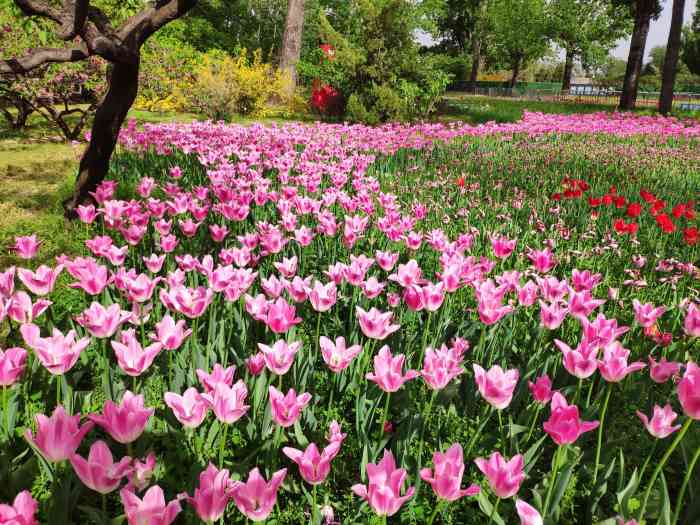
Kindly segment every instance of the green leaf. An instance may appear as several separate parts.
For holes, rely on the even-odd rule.
[[[479,492],[477,497],[477,501],[481,510],[487,517],[491,516],[493,509],[493,504],[489,500],[484,491],[483,490]],[[505,523],[497,512],[493,514],[492,522],[498,525],[505,525]]]

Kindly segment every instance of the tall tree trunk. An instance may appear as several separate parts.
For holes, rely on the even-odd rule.
[[[472,40],[472,62],[470,75],[469,82],[469,91],[476,93],[477,82],[479,68],[481,57],[481,40],[479,36],[475,34]]]
[[[73,195],[64,202],[65,214],[67,218],[75,218],[77,206],[89,200],[89,192],[93,192],[108,173],[110,159],[117,143],[119,132],[128,112],[136,98],[138,89],[139,63],[131,64],[115,63],[109,68],[107,76],[108,89],[96,112],[92,126],[90,144],[81,159],[75,187]]]
[[[304,6],[305,0],[288,0],[288,7],[282,44],[280,52],[280,69],[289,75],[290,81],[287,95],[292,95],[296,86],[297,80],[297,72],[296,67],[300,58],[302,37],[304,18]]]
[[[512,75],[509,84],[510,89],[515,89],[520,71],[521,63],[522,60],[520,56],[515,58],[512,67]]]
[[[650,24],[651,15],[648,11],[639,13],[635,17],[635,22],[631,40],[630,47],[619,107],[623,110],[631,110],[635,107],[638,90],[639,76],[640,76],[643,63],[644,52]]]
[[[574,62],[574,54],[572,46],[567,46],[565,62],[562,81],[562,92],[568,94],[571,88],[571,82],[573,70]]]
[[[672,8],[672,16],[670,29],[663,66],[662,77],[662,83],[659,102],[659,111],[664,115],[668,114],[672,108],[674,92],[674,86],[676,77],[681,41],[685,0],[674,0]]]

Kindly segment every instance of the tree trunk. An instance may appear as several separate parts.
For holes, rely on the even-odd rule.
[[[481,41],[479,36],[475,34],[472,40],[472,63],[469,81],[469,91],[476,93],[477,82],[479,67],[481,56]]]
[[[562,83],[562,91],[564,94],[568,94],[571,88],[571,82],[573,70],[574,60],[574,54],[573,49],[567,45],[565,62]]]
[[[519,55],[514,61],[512,67],[512,74],[509,86],[512,91],[516,87],[521,65],[521,58]]]
[[[630,48],[619,106],[623,110],[631,110],[635,107],[638,90],[639,77],[641,73],[646,42],[649,30],[651,15],[648,11],[636,15],[630,46]]]
[[[304,18],[304,4],[305,0],[288,0],[288,7],[280,55],[280,69],[289,75],[290,81],[288,88],[288,97],[292,95],[296,86],[297,80],[297,72],[296,67],[300,58],[302,37]]]
[[[659,102],[659,110],[663,115],[667,115],[671,111],[672,107],[674,92],[674,86],[676,77],[681,41],[685,0],[674,0],[672,8],[672,16],[670,29],[663,66],[662,77],[662,83]]]
[[[86,203],[91,199],[89,192],[93,192],[108,173],[110,159],[117,143],[120,130],[128,112],[137,96],[138,87],[139,63],[131,64],[115,63],[109,68],[107,76],[108,89],[96,112],[92,126],[90,144],[80,160],[79,170],[73,195],[63,203],[66,218],[75,218],[77,206]]]

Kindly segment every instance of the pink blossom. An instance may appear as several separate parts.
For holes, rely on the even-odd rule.
[[[270,330],[278,334],[287,332],[293,326],[301,322],[301,318],[297,317],[295,307],[291,305],[284,299],[280,297],[273,303],[269,304],[264,321]]]
[[[283,375],[288,372],[294,360],[294,357],[301,347],[302,343],[298,342],[288,343],[283,340],[278,340],[271,347],[258,342],[258,348],[262,351],[267,368],[272,372],[278,375]]]
[[[645,414],[640,411],[635,412],[641,420],[648,432],[653,436],[657,438],[662,439],[667,437],[681,428],[681,425],[673,426],[673,422],[679,416],[673,410],[670,404],[667,403],[662,409],[659,405],[655,405],[653,409],[653,415],[650,420]]]
[[[22,348],[15,347],[4,350],[0,349],[0,387],[10,387],[17,381],[24,371],[28,353]]]
[[[338,373],[345,369],[362,350],[361,345],[346,346],[345,338],[341,336],[335,339],[335,343],[325,336],[320,336],[319,341],[319,345],[323,360],[333,372]]]
[[[519,454],[507,461],[499,452],[495,452],[490,455],[488,459],[482,458],[478,458],[473,460],[479,469],[487,478],[490,486],[498,498],[507,498],[511,497],[517,493],[526,475],[523,471],[524,461],[523,455]]]
[[[556,302],[548,304],[540,300],[539,302],[540,306],[540,325],[550,330],[555,330],[560,326],[569,311],[568,307]]]
[[[332,281],[324,285],[318,281],[315,281],[313,288],[306,290],[311,304],[314,310],[318,312],[326,312],[337,302],[337,293],[336,284]]]
[[[556,391],[552,396],[551,405],[551,414],[548,420],[543,425],[546,433],[560,446],[573,443],[584,433],[593,430],[599,426],[599,421],[584,421],[580,420],[578,407],[575,405],[569,405],[563,395]]]
[[[341,442],[337,441],[333,441],[320,452],[315,444],[311,443],[304,451],[289,447],[283,447],[282,452],[298,465],[300,474],[305,481],[312,485],[317,485],[323,483],[330,472],[330,463],[336,456],[340,450]]]
[[[700,367],[694,362],[691,361],[687,363],[685,372],[681,380],[678,384],[678,397],[682,408],[685,414],[689,417],[696,420],[700,420]]]
[[[665,357],[662,357],[660,361],[656,362],[650,354],[649,359],[649,371],[651,379],[655,382],[661,384],[667,382],[672,377],[679,374],[682,365],[678,362],[668,362]]]
[[[105,401],[102,414],[91,414],[87,417],[93,422],[102,427],[116,441],[123,444],[131,443],[138,439],[145,429],[149,419],[155,413],[154,409],[144,407],[144,396],[136,395],[126,390],[119,405],[110,400]]]
[[[419,372],[427,385],[434,390],[439,390],[445,387],[455,378],[465,371],[461,364],[462,360],[462,354],[453,348],[448,348],[443,344],[439,349],[426,348],[424,358],[423,369]]]
[[[184,496],[194,508],[197,515],[204,523],[214,523],[223,517],[227,505],[230,497],[230,489],[232,481],[229,478],[230,475],[227,469],[217,469],[213,464],[209,463],[208,467],[199,474],[199,487],[195,489],[194,495],[190,497],[185,494]]]
[[[197,428],[203,421],[207,414],[209,408],[207,402],[203,399],[198,391],[194,387],[190,387],[184,392],[182,396],[171,392],[165,392],[164,397],[165,403],[171,410],[180,423],[186,428]]]
[[[420,477],[431,485],[437,497],[443,500],[451,502],[466,496],[473,496],[479,493],[481,489],[478,485],[474,484],[465,489],[460,489],[465,468],[462,448],[459,443],[454,443],[444,454],[435,450],[433,457],[434,471],[428,468],[424,468],[420,470]]]
[[[177,286],[167,291],[163,289],[160,290],[160,298],[162,303],[169,309],[180,313],[192,319],[200,317],[205,311],[213,299],[214,291],[210,288],[206,288],[201,286],[195,289],[191,289],[185,286]]]
[[[294,424],[299,418],[302,412],[309,402],[312,396],[308,393],[303,393],[298,396],[293,388],[289,390],[286,395],[279,391],[273,386],[269,386],[269,395],[272,418],[276,423],[283,427],[288,427]]]
[[[495,256],[501,259],[504,259],[510,256],[514,250],[517,242],[515,239],[512,240],[502,236],[494,236],[491,240],[491,244]]]
[[[148,369],[162,349],[162,344],[157,342],[143,348],[136,336],[134,329],[130,329],[121,331],[120,341],[111,340],[111,345],[115,353],[119,367],[128,375],[132,377],[138,377]]]
[[[215,389],[217,384],[222,383],[228,387],[232,387],[236,366],[231,366],[225,368],[218,363],[213,365],[212,372],[208,373],[200,368],[196,370],[197,377],[207,393],[212,393]]]
[[[547,374],[543,374],[542,376],[538,377],[534,383],[528,380],[528,387],[534,399],[540,404],[545,405],[549,402],[552,396],[552,383]]]
[[[694,303],[689,303],[687,308],[685,317],[684,322],[684,330],[686,334],[692,337],[700,337],[700,308]]]
[[[625,349],[619,342],[615,341],[604,347],[603,359],[598,361],[598,367],[601,375],[607,382],[618,382],[625,378],[630,373],[643,369],[647,365],[640,361],[629,364],[627,362],[630,351]]]
[[[62,405],[58,405],[50,417],[40,414],[35,416],[37,430],[36,438],[28,428],[24,435],[28,442],[39,450],[46,459],[51,462],[61,462],[70,458],[76,450],[84,437],[95,426],[91,421],[79,426],[81,415],[69,416]]]
[[[238,509],[248,518],[256,522],[263,521],[269,516],[275,505],[277,498],[277,492],[286,475],[287,469],[282,469],[274,473],[270,481],[266,482],[256,466],[250,473],[246,482],[238,481],[234,482],[231,487],[231,494]]]
[[[356,305],[356,312],[360,327],[364,335],[369,338],[380,340],[384,339],[401,327],[397,324],[392,324],[393,313],[389,312],[382,312],[373,307],[368,312]]]
[[[401,496],[402,488],[407,476],[406,470],[402,468],[397,468],[393,454],[386,449],[382,459],[378,464],[368,463],[366,467],[368,481],[368,485],[357,484],[352,486],[352,491],[358,496],[366,501],[378,516],[391,516],[397,513],[401,506],[414,495],[415,487],[409,487],[405,492],[404,496]]]
[[[7,304],[7,316],[18,323],[22,324],[31,323],[42,314],[49,306],[53,304],[51,301],[44,299],[39,299],[33,304],[31,298],[25,291],[18,291],[11,296]],[[0,298],[0,309],[2,302]]]
[[[219,421],[226,424],[231,424],[235,422],[248,412],[249,405],[244,405],[248,394],[247,386],[240,380],[230,388],[225,382],[218,382],[212,392],[202,394],[201,397],[208,405],[212,410]]]
[[[636,320],[639,325],[646,328],[654,325],[659,317],[665,312],[666,308],[662,306],[656,308],[650,303],[641,303],[635,298],[632,302]]]
[[[47,295],[53,290],[56,280],[64,268],[61,263],[52,269],[45,265],[41,265],[34,271],[23,268],[17,268],[17,276],[27,289],[36,295],[41,296]]]
[[[555,343],[563,354],[563,363],[566,370],[571,374],[580,379],[584,379],[589,377],[597,370],[598,366],[597,353],[598,355],[598,347],[592,345],[585,339],[582,340],[576,349],[573,349],[563,342],[555,338]]]
[[[120,496],[129,525],[171,525],[181,511],[181,507],[178,500],[173,500],[166,504],[164,494],[160,486],[154,485],[148,489],[142,500],[132,492],[129,488],[125,488],[120,491]]]
[[[108,338],[113,336],[121,325],[123,323],[130,318],[131,313],[122,311],[120,305],[115,303],[106,308],[97,302],[92,302],[89,308],[83,311],[80,315],[76,317],[76,321],[95,337],[100,338]]]
[[[385,344],[376,356],[374,356],[374,371],[366,374],[367,379],[376,383],[380,388],[386,392],[395,392],[407,381],[417,377],[421,374],[414,370],[409,370],[404,374],[402,370],[405,359],[403,354],[392,355],[389,347]]]
[[[36,233],[29,236],[21,236],[15,237],[15,243],[13,248],[18,257],[25,259],[31,259],[35,257],[42,243],[37,238]]]
[[[517,498],[515,503],[516,511],[520,519],[520,525],[543,525],[543,519],[539,512],[535,508],[524,501]]]
[[[29,491],[25,490],[17,494],[12,505],[0,503],[0,519],[3,525],[39,525],[35,517],[38,510],[38,502],[34,499]]]
[[[72,329],[64,336],[58,329],[54,328],[52,336],[45,338],[40,337],[40,328],[34,324],[30,323],[21,326],[20,331],[26,344],[32,349],[43,366],[53,375],[62,375],[72,369],[81,353],[90,343],[90,338],[83,338],[76,341],[77,333]]]
[[[495,365],[487,372],[479,365],[474,362],[473,367],[475,379],[479,392],[484,399],[495,408],[499,410],[506,408],[510,404],[519,376],[519,371],[515,369],[504,371],[499,365]]]
[[[151,339],[161,344],[163,349],[168,350],[177,350],[182,344],[192,333],[192,329],[186,329],[186,324],[184,320],[175,321],[171,316],[166,314],[155,326],[156,330],[155,334],[151,334]]]
[[[87,460],[76,453],[71,456],[70,461],[76,474],[87,487],[103,495],[112,492],[117,489],[121,482],[132,470],[130,457],[124,457],[116,463],[108,446],[104,441],[98,440],[91,445]]]

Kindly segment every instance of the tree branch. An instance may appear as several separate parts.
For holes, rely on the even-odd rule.
[[[88,58],[89,54],[87,50],[83,47],[61,48],[38,48],[22,57],[4,60],[0,60],[0,73],[9,74],[25,74],[34,69],[42,65],[49,63],[75,62]]]
[[[61,25],[63,21],[61,14],[61,12],[43,0],[15,0],[15,4],[27,15],[41,16],[42,17],[48,18]]]
[[[166,24],[183,16],[197,4],[197,0],[158,0],[154,6],[146,8],[123,23],[118,32],[119,37],[124,41],[136,42],[139,47],[154,33]]]
[[[71,40],[82,30],[87,18],[90,0],[64,0],[62,14],[62,23],[61,27],[56,33],[58,38],[66,41]]]

